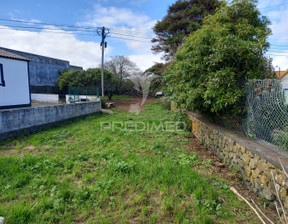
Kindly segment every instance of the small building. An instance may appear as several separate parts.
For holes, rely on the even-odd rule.
[[[282,88],[283,88],[287,104],[288,102],[288,69],[283,75],[281,78],[281,80]]]
[[[70,65],[70,62],[65,60],[48,57],[31,53],[0,47],[4,51],[24,57],[30,60],[29,66],[29,70],[30,82],[31,93],[41,93],[58,94],[58,89],[55,85],[59,76],[62,71],[67,70],[83,70],[83,68],[75,65]]]
[[[288,103],[288,69],[285,71],[277,71],[275,72],[277,77],[281,80],[281,84],[284,91],[284,94],[286,99],[287,105]]]
[[[4,50],[0,49],[0,109],[14,108],[21,107],[27,107],[31,106],[31,100],[29,78],[29,59],[13,53],[8,52]]]

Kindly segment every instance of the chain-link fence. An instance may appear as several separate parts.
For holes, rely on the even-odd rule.
[[[91,96],[99,98],[99,88],[93,87],[69,87],[68,92],[68,99],[69,103],[79,102],[79,101],[83,100],[88,101],[91,97]]]
[[[246,136],[251,139],[260,139],[278,146],[281,148],[288,150],[288,117],[287,104],[285,99],[284,92],[281,85],[281,81],[277,79],[268,79],[266,80],[248,80],[246,85],[247,107],[248,107],[247,116],[244,126],[244,131]]]

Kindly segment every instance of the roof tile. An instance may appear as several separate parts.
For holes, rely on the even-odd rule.
[[[13,59],[26,61],[30,61],[30,59],[23,57],[13,53],[8,52],[2,49],[0,49],[0,57],[10,58]]]

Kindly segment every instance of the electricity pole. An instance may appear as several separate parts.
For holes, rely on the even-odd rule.
[[[104,51],[106,47],[107,49],[107,42],[105,42],[106,37],[108,36],[110,32],[109,29],[108,29],[104,27],[100,27],[96,29],[98,30],[96,31],[98,35],[102,37],[101,43],[100,45],[102,49],[102,53],[101,66],[101,83],[102,97],[104,97]]]

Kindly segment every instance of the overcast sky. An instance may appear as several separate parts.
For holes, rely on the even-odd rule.
[[[97,67],[101,61],[101,49],[99,44],[101,39],[94,31],[85,29],[79,31],[74,27],[100,27],[104,26],[110,29],[110,37],[107,38],[108,46],[105,51],[106,56],[105,60],[109,60],[109,56],[122,55],[128,56],[143,70],[148,68],[156,62],[161,62],[161,55],[151,53],[151,45],[150,41],[153,36],[152,28],[157,21],[163,18],[166,14],[168,7],[177,0],[59,0],[51,0],[47,1],[33,0],[0,0],[1,5],[0,10],[0,46],[61,59],[68,60],[74,65],[81,66],[85,68]],[[271,49],[268,53],[273,59],[273,66],[280,66],[281,70],[288,69],[288,0],[260,0],[258,6],[263,15],[266,15],[272,22],[271,26],[273,34],[269,39],[271,45]],[[60,25],[69,25],[72,27],[65,27]],[[46,24],[55,24],[55,26],[45,25]]]

